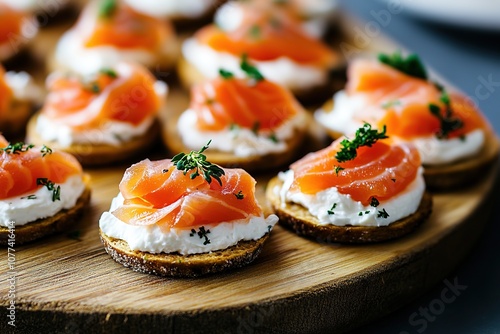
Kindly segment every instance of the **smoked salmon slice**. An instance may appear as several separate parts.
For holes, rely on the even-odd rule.
[[[250,59],[258,61],[270,61],[285,57],[301,64],[327,68],[331,67],[338,61],[340,56],[334,52],[321,42],[308,35],[301,26],[301,22],[298,16],[291,13],[287,6],[281,6],[271,1],[260,1],[256,3],[239,3],[235,5],[241,7],[241,21],[238,27],[230,31],[226,31],[215,25],[210,25],[200,30],[194,37],[202,44],[209,46],[216,51],[229,53],[238,57],[246,53]]]
[[[379,140],[370,147],[366,146],[357,148],[357,158],[339,163],[336,157],[341,148],[341,142],[346,138],[340,138],[323,150],[311,153],[291,165],[290,169],[294,172],[294,179],[290,192],[301,192],[305,194],[314,194],[332,187],[336,187],[340,194],[350,195],[353,200],[369,205],[373,196],[378,200],[387,200],[401,193],[416,178],[418,170],[421,164],[420,156],[416,148],[408,143],[393,144],[388,140]]]
[[[76,159],[71,155],[63,152],[53,151],[46,147],[34,147],[26,145],[22,143],[10,144],[4,138],[0,136],[0,200],[13,197],[27,194],[38,189],[43,186],[39,180],[44,179],[48,180],[56,184],[65,182],[69,176],[81,174],[82,170],[81,166]]]
[[[247,78],[224,78],[220,77],[197,85],[192,88],[190,109],[195,111],[197,116],[197,126],[200,130],[213,131],[227,130],[230,126],[237,125],[241,127],[251,129],[257,127],[263,130],[271,130],[278,127],[291,118],[302,108],[288,89],[264,79],[257,81]]]
[[[448,94],[437,84],[427,79],[409,75],[393,67],[376,60],[358,59],[353,62],[348,70],[348,82],[346,86],[346,92],[351,96],[362,96],[371,107],[366,110],[385,109],[375,126],[386,125],[390,135],[409,140],[420,137],[426,137],[438,134],[443,125],[440,120],[448,117],[448,121],[453,121],[462,124],[446,134],[446,138],[453,138],[460,137],[479,128],[484,128],[487,124],[480,111],[463,95],[455,93]],[[436,105],[439,109],[439,117],[431,112],[430,104]],[[368,114],[365,119],[371,119]],[[357,115],[361,119],[364,115]],[[448,115],[448,110],[452,112]]]
[[[123,49],[141,49],[160,52],[160,50],[165,41],[173,36],[173,29],[169,22],[138,13],[120,1],[114,0],[102,0],[97,3],[97,10],[93,7],[88,9],[81,17],[77,24],[76,28],[81,32],[84,37],[84,44],[86,47],[111,46]]]
[[[116,217],[129,225],[148,225],[157,224],[162,230],[167,231],[172,228],[189,229],[197,226],[210,225],[242,219],[248,219],[251,215],[260,216],[262,211],[255,198],[255,181],[248,173],[241,169],[223,169],[224,173],[220,179],[220,183],[213,180],[209,183],[201,176],[192,178],[190,174],[177,169],[171,159],[152,161],[146,159],[128,168],[119,186],[121,194],[124,198],[124,204],[111,213]]]
[[[42,111],[43,115],[51,119],[76,129],[98,128],[105,121],[111,120],[130,123],[137,125],[150,116],[156,114],[164,103],[155,91],[155,78],[146,68],[138,64],[126,63],[120,63],[112,69],[104,69],[89,80],[74,76],[59,76],[48,79],[48,87],[49,93]]]
[[[0,3],[0,44],[7,43],[17,43],[21,35],[21,31],[24,20],[27,20],[27,15],[21,12],[15,10],[6,5],[7,4]]]

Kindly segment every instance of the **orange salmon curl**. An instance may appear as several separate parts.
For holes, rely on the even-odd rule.
[[[290,6],[284,6],[267,1],[239,2],[232,5],[241,7],[241,21],[238,27],[230,31],[226,31],[215,25],[209,25],[197,32],[195,36],[200,43],[209,46],[216,51],[229,53],[238,57],[243,54],[247,54],[251,60],[262,61],[271,61],[283,57],[288,58],[300,64],[329,68],[334,65],[340,56],[330,49],[320,41],[308,35],[302,28],[300,17]]]
[[[82,174],[82,168],[78,161],[72,155],[58,151],[53,151],[46,147],[30,146],[22,143],[10,144],[0,134],[0,200],[24,195],[29,193],[42,187],[36,180],[45,178],[55,183],[64,183],[69,176]]]
[[[131,166],[127,169],[119,186],[120,192],[124,198],[124,204],[111,213],[116,217],[129,225],[149,225],[156,224],[165,232],[172,228],[189,229],[198,226],[215,224],[243,219],[248,219],[250,215],[260,216],[262,211],[255,198],[255,181],[248,173],[241,169],[223,169],[225,174],[221,176],[221,183],[214,180],[209,183],[201,176],[191,178],[191,172],[186,173],[176,168],[172,160],[151,161],[147,159]]]
[[[152,115],[156,115],[164,103],[164,96],[156,92],[155,87],[156,79],[146,68],[138,64],[123,62],[111,68],[107,68],[89,77],[83,77],[75,75],[62,75],[58,73],[52,75],[47,79],[48,96],[42,110],[42,114],[50,119],[78,130],[93,128],[97,128],[107,121],[111,120],[130,123],[136,126]]]
[[[145,15],[135,11],[121,1],[115,0],[99,0],[92,3],[85,9],[77,23],[76,28],[84,37],[84,44],[86,47],[111,46],[122,49],[143,49],[149,51],[160,52],[166,40],[174,38],[174,31],[172,25],[167,21]]]
[[[194,86],[191,91],[192,98],[190,108],[197,113],[197,125],[200,130],[207,131],[219,131],[227,129],[233,125],[250,129],[258,125],[259,130],[272,130],[278,127],[291,118],[303,109],[289,90],[279,85],[264,79],[258,81],[248,78],[224,78],[220,77]]]

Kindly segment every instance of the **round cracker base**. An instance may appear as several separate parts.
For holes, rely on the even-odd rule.
[[[131,139],[130,141],[124,142],[119,146],[104,144],[73,144],[68,147],[63,147],[55,142],[46,142],[36,131],[36,124],[39,112],[30,119],[28,124],[27,135],[27,142],[37,145],[47,145],[54,149],[67,152],[75,156],[83,166],[100,166],[115,163],[129,159],[140,153],[152,145],[156,140],[159,134],[161,126],[157,118],[149,129],[142,135]]]
[[[270,234],[267,234],[258,240],[242,241],[235,245],[226,249],[212,252],[199,254],[183,255],[176,253],[164,253],[156,254],[145,252],[131,250],[126,241],[110,237],[99,230],[101,240],[107,253],[117,262],[137,272],[167,277],[197,277],[209,274],[217,273],[231,269],[242,267],[252,262],[260,253],[264,243]]]
[[[472,157],[457,162],[444,165],[434,166],[424,165],[424,177],[428,188],[435,191],[445,191],[467,186],[473,184],[485,176],[497,162],[499,156],[500,148],[499,142],[495,134],[491,130],[487,130],[483,147],[479,153]]]
[[[63,209],[53,216],[31,222],[27,224],[15,227],[15,244],[18,245],[30,242],[43,237],[67,230],[73,226],[77,220],[79,220],[84,213],[90,199],[91,190],[87,186],[84,191],[73,208],[67,209]],[[0,245],[7,245],[9,238],[9,228],[5,227],[0,227]]]
[[[288,203],[283,208],[280,196],[274,192],[276,187],[281,188],[283,182],[276,177],[271,179],[267,187],[266,193],[266,197],[279,219],[280,224],[295,231],[296,233],[317,240],[315,241],[346,243],[354,244],[379,242],[397,238],[409,233],[426,220],[430,215],[432,211],[432,197],[429,193],[425,193],[416,212],[409,216],[401,219],[387,226],[348,226],[320,225],[318,219],[309,213],[307,209],[300,205],[292,203]]]

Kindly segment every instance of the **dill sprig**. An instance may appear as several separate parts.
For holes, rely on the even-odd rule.
[[[198,151],[192,151],[188,154],[182,153],[176,155],[171,159],[177,169],[184,172],[185,176],[189,171],[193,170],[195,171],[189,175],[192,180],[200,175],[203,175],[204,179],[210,184],[213,177],[222,187],[222,182],[220,178],[225,174],[224,170],[218,166],[207,161],[207,157],[202,153],[210,146],[211,140]]]
[[[389,138],[386,134],[386,127],[384,124],[382,131],[380,132],[376,129],[371,129],[371,124],[365,123],[362,128],[360,128],[356,131],[355,138],[352,140],[345,139],[341,141],[342,148],[336,155],[335,157],[339,163],[340,163],[355,159],[357,155],[357,150],[359,147],[366,146],[370,147],[379,140],[382,139]]]
[[[242,59],[240,64],[240,68],[244,71],[248,78],[253,79],[257,81],[260,81],[265,79],[264,77],[256,67],[252,65],[248,62],[248,56],[247,54],[243,54]]]
[[[42,155],[42,157],[46,157],[44,156],[49,155],[53,153],[53,150],[45,145],[43,145],[41,149],[40,150],[40,151]]]
[[[379,54],[378,57],[379,61],[392,67],[408,75],[418,78],[422,79],[427,80],[428,76],[425,67],[417,54],[411,54],[404,58],[400,50],[390,55],[386,54]]]
[[[4,147],[5,148],[0,148],[0,151],[3,151],[9,154],[19,154],[25,152],[34,147],[33,143],[28,145],[23,142],[18,142],[14,144],[9,143],[8,146]]]
[[[61,189],[59,185],[56,186],[55,183],[50,180],[46,178],[37,178],[36,182],[38,186],[39,185],[45,186],[49,191],[52,191],[52,201],[60,200],[60,195]]]
[[[103,0],[100,5],[99,10],[99,16],[105,18],[109,18],[116,12],[118,5],[117,1],[115,0]]]
[[[447,92],[443,89],[440,97],[440,101],[445,105],[444,115],[441,110],[441,109],[438,105],[430,103],[428,107],[430,111],[435,117],[439,119],[440,123],[440,129],[436,133],[436,137],[439,139],[444,139],[448,138],[449,134],[452,132],[462,128],[464,124],[462,120],[456,117],[454,117],[449,96]]]

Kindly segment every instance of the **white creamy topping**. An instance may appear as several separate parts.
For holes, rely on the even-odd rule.
[[[156,0],[124,0],[127,4],[139,12],[145,13],[145,14],[162,18],[165,17],[171,17],[176,18],[180,17],[191,18],[196,18],[204,15],[217,5],[216,0],[164,0],[160,1]]]
[[[269,80],[291,89],[304,89],[323,84],[328,81],[328,71],[317,67],[299,64],[285,57],[283,57],[270,61],[258,61],[252,60],[252,64],[255,65],[265,78]],[[199,71],[207,78],[212,79],[219,76],[219,69],[223,68],[234,73],[237,77],[246,77],[240,66],[240,58],[228,53],[222,52],[218,52],[207,46],[200,44],[195,38],[190,38],[185,41],[182,48],[183,54],[187,61]]]
[[[9,222],[13,222],[17,226],[23,225],[36,220],[53,216],[61,210],[74,207],[78,199],[86,188],[81,175],[69,176],[65,183],[60,184],[60,200],[52,201],[53,191],[50,191],[44,186],[35,191],[17,197],[0,200],[0,226],[7,227]]]
[[[90,129],[82,131],[78,131],[66,125],[54,121],[40,114],[37,120],[36,127],[36,131],[42,139],[52,142],[56,142],[62,147],[68,147],[74,144],[105,144],[119,146],[126,142],[131,140],[136,137],[143,135],[151,126],[155,119],[154,116],[148,117],[141,123],[136,126],[130,123],[109,120],[105,122],[98,128]]]
[[[196,235],[190,237],[191,229],[177,229],[173,228],[168,232],[162,232],[156,224],[145,226],[135,226],[127,224],[120,220],[110,213],[122,205],[124,200],[123,196],[120,194],[113,199],[109,212],[104,212],[101,217],[99,223],[100,229],[108,236],[126,241],[132,250],[138,250],[151,253],[170,253],[177,252],[183,255],[205,253],[228,248],[236,244],[242,240],[257,240],[264,236],[278,222],[278,217],[274,215],[257,217],[252,215],[250,220],[239,220],[204,226],[206,230],[210,230],[209,236],[210,244],[204,245],[204,239]]]
[[[143,49],[121,49],[110,46],[98,46],[89,48],[84,46],[81,37],[76,30],[72,29],[62,35],[56,47],[55,57],[57,62],[68,69],[77,73],[84,74],[89,74],[97,72],[102,68],[111,67],[122,61],[135,62],[139,63],[147,67],[152,68],[158,64],[158,59],[159,55],[154,51],[150,51]],[[159,52],[166,57],[166,55],[173,54],[175,46],[168,38],[163,45],[163,50]]]
[[[336,132],[348,134],[354,134],[358,128],[363,127],[363,121],[371,123],[376,123],[376,119],[383,116],[383,111],[377,113],[375,110],[371,113],[374,117],[370,119],[361,119],[362,115],[371,114],[366,112],[366,110],[368,103],[363,96],[349,96],[345,91],[341,90],[333,95],[333,109],[331,110],[318,109],[314,114],[316,120],[325,127]]]
[[[370,106],[363,96],[359,95],[351,96],[347,95],[345,91],[338,91],[333,98],[333,110],[327,110],[319,109],[314,114],[316,120],[325,127],[339,133],[346,134],[352,134],[366,122],[376,124],[378,119],[384,116],[385,110],[376,106]],[[464,139],[456,138],[439,140],[434,136],[425,137],[408,140],[400,140],[413,143],[419,151],[423,164],[430,165],[438,165],[453,162],[477,154],[481,149],[485,140],[484,130],[478,129],[465,135]]]
[[[417,138],[410,141],[418,148],[421,158],[423,165],[436,165],[448,163],[472,156],[479,152],[483,146],[485,141],[485,135],[483,130],[478,129],[464,135],[464,138],[456,138],[439,140],[436,136],[432,136],[425,138]]]
[[[299,112],[291,119],[287,121],[277,128],[272,132],[260,130],[257,135],[250,129],[240,128],[236,128],[232,130],[214,131],[201,131],[196,127],[197,117],[195,110],[187,109],[180,117],[178,123],[178,131],[185,146],[193,149],[201,147],[206,144],[208,140],[212,140],[210,147],[223,152],[230,152],[239,157],[260,156],[270,153],[285,152],[288,148],[286,141],[293,137],[298,128],[300,132],[306,125],[305,115]],[[269,137],[273,134],[277,140],[273,140]]]
[[[28,73],[24,72],[14,72],[10,71],[5,73],[5,79],[7,84],[12,90],[15,98],[19,100],[27,100],[31,101],[36,104],[41,104],[43,101],[43,94],[41,90],[35,83],[32,77]]]
[[[299,204],[307,208],[312,215],[318,218],[320,225],[332,225],[343,226],[347,225],[358,226],[386,226],[398,220],[408,216],[417,211],[419,205],[425,190],[425,183],[423,177],[423,169],[420,167],[415,180],[401,193],[386,201],[380,201],[378,207],[366,206],[360,202],[352,200],[351,196],[339,193],[336,187],[329,188],[312,195],[299,192],[290,192],[289,189],[293,182],[294,178],[294,174],[292,170],[279,174],[280,178],[284,183],[280,190],[278,186],[274,190],[281,198],[283,206],[287,202],[291,202]],[[379,211],[385,210],[389,216],[388,218],[379,217]],[[334,214],[329,214],[330,210]],[[335,204],[335,208],[331,208]]]
[[[302,22],[302,27],[307,34],[314,38],[320,39],[325,33],[329,25],[329,21],[331,18],[331,12],[328,12],[329,8],[323,4],[311,4],[313,6],[306,8],[309,3],[305,2],[298,5],[300,12],[305,14],[308,18]],[[215,24],[223,30],[228,32],[233,31],[239,28],[244,19],[244,17],[242,5],[234,1],[230,1],[221,6],[216,12],[214,19]]]

